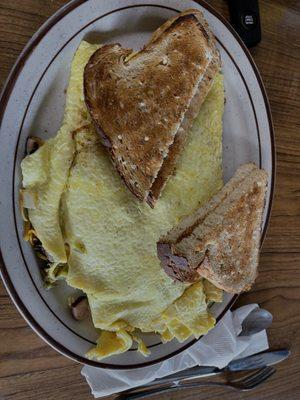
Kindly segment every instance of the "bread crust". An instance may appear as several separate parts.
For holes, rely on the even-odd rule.
[[[174,172],[177,160],[184,145],[187,133],[195,117],[211,86],[212,80],[220,67],[220,57],[215,45],[215,40],[200,12],[196,10],[189,10],[171,19],[155,31],[150,41],[140,52],[133,54],[131,49],[124,49],[118,44],[102,46],[93,54],[84,70],[84,92],[86,104],[92,119],[106,147],[117,170],[132,193],[140,199],[154,206],[169,176]]]
[[[191,216],[186,217],[179,225],[175,227],[165,236],[158,241],[158,255],[167,274],[176,280],[187,282],[194,282],[204,277],[216,286],[230,293],[239,293],[250,289],[256,277],[259,254],[261,227],[267,186],[267,173],[252,164],[245,164],[238,169],[234,177],[224,186],[222,190],[203,207],[198,210]]]

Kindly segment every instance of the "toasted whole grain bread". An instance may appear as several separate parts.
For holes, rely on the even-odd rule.
[[[239,168],[233,178],[205,206],[200,208],[192,215],[185,218],[165,236],[158,241],[158,255],[165,270],[173,279],[188,282],[194,282],[203,277],[207,279],[216,286],[230,293],[239,293],[250,289],[256,277],[259,253],[262,218],[265,201],[267,182],[267,173],[252,164],[245,164]]]
[[[215,45],[215,40],[200,12],[196,10],[187,10],[168,21],[155,31],[149,43],[139,53],[133,53],[131,49],[124,49],[118,44],[104,45],[92,55],[84,70],[84,91],[86,104],[93,121],[101,136],[103,143],[108,149],[114,165],[128,187],[134,195],[154,206],[169,176],[174,172],[177,160],[184,145],[187,134],[211,86],[213,78],[220,69],[220,57]]]

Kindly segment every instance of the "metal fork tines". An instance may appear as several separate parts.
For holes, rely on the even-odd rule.
[[[159,387],[148,389],[144,389],[140,392],[136,392],[137,389],[121,393],[116,399],[121,399],[132,400],[145,398],[152,395],[156,394],[171,393],[169,392],[179,391],[191,388],[204,387],[204,386],[211,387],[220,387],[227,388],[240,391],[248,391],[253,389],[264,382],[276,372],[276,369],[272,367],[266,367],[261,369],[260,369],[255,372],[236,380],[225,382],[201,381],[193,383],[189,383],[180,384],[180,382],[174,382],[171,386],[165,387]]]
[[[276,369],[273,367],[265,367],[245,377],[236,380],[229,383],[235,388],[244,391],[245,391],[253,389],[262,383],[266,380],[276,372]]]

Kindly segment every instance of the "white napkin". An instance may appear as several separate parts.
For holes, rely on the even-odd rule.
[[[184,352],[161,363],[148,367],[131,370],[104,370],[88,366],[82,368],[81,373],[86,379],[95,398],[106,396],[148,383],[157,378],[160,378],[197,365],[210,366],[214,366],[221,368],[225,367],[228,363],[234,359],[244,357],[268,349],[268,341],[266,331],[263,331],[249,337],[237,337],[241,330],[241,323],[250,312],[259,305],[251,304],[240,308],[232,312],[228,311],[222,319],[211,331],[200,340]]]

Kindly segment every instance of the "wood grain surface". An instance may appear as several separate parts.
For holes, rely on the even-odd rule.
[[[276,136],[277,156],[277,179],[274,205],[271,222],[261,255],[258,279],[252,291],[241,296],[237,305],[257,302],[274,314],[274,322],[269,332],[270,344],[273,349],[287,347],[292,351],[291,357],[277,367],[277,372],[269,381],[254,392],[242,393],[234,393],[219,389],[207,388],[168,395],[151,397],[155,400],[180,399],[218,399],[295,400],[300,398],[300,199],[300,41],[300,2],[296,0],[261,0],[260,4],[263,39],[261,43],[251,51],[263,78],[269,98],[273,115]],[[59,354],[43,342],[27,325],[18,312],[1,284],[0,289],[0,399],[86,400],[92,398],[89,388],[80,373],[81,366]],[[0,85],[2,86],[16,59],[26,43],[43,22],[61,6],[65,4],[65,0],[0,0]],[[226,17],[228,17],[226,1],[212,0],[208,2]]]

